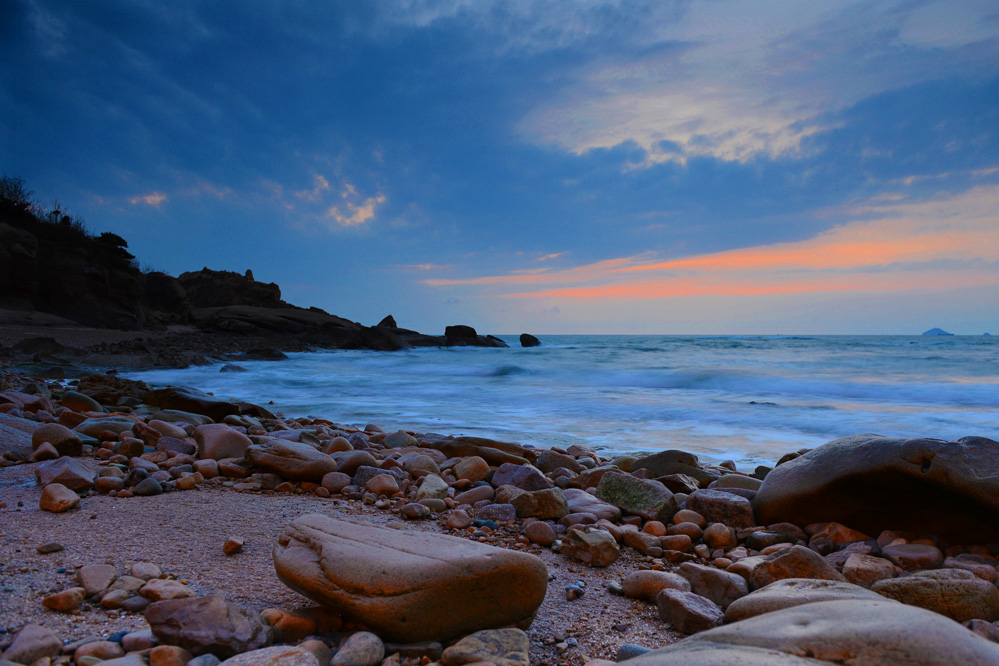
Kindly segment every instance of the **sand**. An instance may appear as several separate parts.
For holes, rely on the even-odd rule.
[[[85,564],[112,563],[124,574],[134,561],[147,561],[159,565],[164,571],[186,581],[199,595],[220,591],[230,601],[258,611],[269,607],[290,608],[312,605],[310,601],[285,587],[276,577],[270,553],[282,528],[295,517],[311,512],[362,518],[381,525],[401,522],[393,514],[358,502],[270,492],[245,493],[214,485],[152,497],[115,498],[98,494],[83,498],[78,509],[58,515],[37,509],[41,490],[34,482],[34,464],[0,469],[0,590],[0,643],[27,622],[43,624],[65,640],[148,628],[141,615],[110,611],[86,602],[78,614],[67,615],[44,610],[40,600],[46,595],[72,586],[75,569]],[[627,641],[655,648],[676,641],[677,635],[666,628],[652,604],[610,594],[605,585],[650,562],[633,550],[623,549],[621,557],[607,569],[594,569],[544,549],[531,550],[545,561],[551,578],[546,598],[530,631],[532,664],[582,664],[590,658],[614,658],[618,647]],[[233,534],[247,540],[242,552],[233,556],[223,555],[222,544]],[[587,592],[574,602],[566,601],[564,585],[582,580]],[[446,532],[438,520],[404,523],[406,529]],[[55,541],[66,549],[45,556],[36,552],[37,545]],[[560,654],[556,644],[573,637],[577,644]]]

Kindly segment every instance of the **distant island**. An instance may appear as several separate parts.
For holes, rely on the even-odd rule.
[[[946,331],[940,328],[933,328],[922,333],[923,336],[951,336],[955,334]]]

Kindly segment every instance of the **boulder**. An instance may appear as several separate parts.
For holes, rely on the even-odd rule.
[[[197,427],[194,432],[194,437],[198,445],[200,459],[222,460],[228,458],[243,458],[248,448],[252,445],[252,441],[244,434],[225,424],[204,424]]]
[[[309,444],[278,439],[269,439],[247,447],[244,457],[253,465],[273,472],[285,479],[301,481],[321,482],[325,474],[338,471],[337,463],[331,456],[318,450]]]
[[[676,500],[672,493],[660,483],[639,478],[620,472],[608,472],[602,476],[596,491],[596,496],[626,512],[638,515],[647,520],[656,520],[668,524],[678,508]]]
[[[186,649],[195,655],[211,653],[224,658],[267,646],[272,641],[271,628],[265,624],[258,613],[248,611],[234,604],[228,603],[221,594],[211,594],[203,597],[175,599],[155,602],[149,605],[145,612],[145,617],[153,634],[163,644],[175,645]]]
[[[755,514],[762,523],[789,522],[801,525],[835,520],[870,534],[878,534],[884,529],[900,529],[944,535],[962,541],[972,534],[980,541],[999,541],[999,442],[980,437],[966,437],[953,442],[931,439],[899,439],[867,434],[836,439],[777,467],[768,474],[754,501]]]
[[[842,572],[847,581],[865,588],[869,588],[877,581],[895,577],[895,565],[889,560],[861,553],[851,553],[843,565]]]
[[[543,520],[553,519],[558,520],[569,513],[568,505],[560,488],[551,488],[550,489],[526,492],[521,493],[510,499],[509,503],[514,506],[518,518],[534,517]]]
[[[526,348],[540,346],[540,342],[538,338],[530,334],[522,333],[519,337],[519,341],[522,347]]]
[[[473,663],[487,662],[500,666],[530,666],[529,651],[530,646],[527,634],[515,627],[480,631],[465,637],[443,651],[440,662],[445,666],[460,666]]]
[[[544,490],[551,487],[551,484],[539,469],[531,465],[520,465],[512,463],[504,463],[497,468],[491,480],[492,485],[497,488],[504,485],[511,485],[526,491]]]
[[[411,531],[402,531],[310,514],[296,519],[284,531],[273,553],[277,576],[288,586],[353,621],[363,624],[384,638],[397,641],[446,640],[475,631],[518,623],[529,625],[547,590],[547,569],[539,557],[444,535]]]
[[[283,645],[258,649],[231,657],[222,662],[226,666],[321,666],[313,653],[301,648],[287,645]]]
[[[31,664],[46,657],[54,658],[60,654],[62,647],[62,643],[56,635],[47,628],[34,624],[26,624],[14,637],[12,642],[2,654],[4,660],[21,664]]]
[[[999,663],[999,646],[969,631],[958,623],[930,611],[885,600],[839,600],[812,603],[765,614],[704,632],[678,644],[742,647],[775,650],[796,656],[808,656],[822,662],[862,666],[953,666],[983,666]],[[635,664],[655,664],[654,660]],[[734,660],[726,663],[741,663]]]
[[[78,456],[82,455],[83,444],[79,434],[58,423],[48,423],[39,426],[31,435],[32,448],[36,449],[44,443],[49,443],[54,447],[60,456]]]
[[[238,415],[240,411],[239,406],[235,404],[189,387],[168,387],[151,391],[142,398],[144,403],[164,409],[180,410],[209,417],[215,421],[222,421],[227,415]]]
[[[661,591],[655,596],[660,618],[671,625],[678,631],[685,634],[694,634],[716,627],[724,621],[724,614],[721,608],[713,602],[695,593],[666,588]]]
[[[906,604],[921,607],[941,614],[960,622],[976,619],[991,621],[999,620],[999,590],[995,585],[976,576],[971,572],[959,569],[943,569],[930,571],[919,571],[896,578],[883,580],[874,583],[871,588],[873,592]]]
[[[570,513],[586,513],[594,515],[599,519],[604,519],[615,522],[621,519],[621,510],[615,506],[596,497],[580,489],[572,488],[563,489],[563,495],[567,501]]]
[[[331,661],[331,666],[376,666],[380,664],[385,654],[385,646],[382,640],[375,634],[365,631],[359,631],[352,634],[340,644],[339,648]]]
[[[768,556],[753,568],[749,581],[752,589],[758,589],[778,580],[790,578],[802,578],[831,580],[845,582],[844,576],[821,556],[808,548],[796,545],[779,551]]]
[[[686,508],[702,515],[709,523],[716,522],[723,523],[727,526],[737,528],[747,528],[757,525],[754,515],[752,503],[744,497],[720,490],[697,490],[688,496],[686,502]]]
[[[691,592],[691,587],[687,579],[675,573],[649,569],[636,571],[626,575],[622,582],[622,588],[625,596],[654,601],[658,592],[664,589],[673,589]]]
[[[574,473],[578,473],[583,469],[579,462],[571,455],[561,453],[551,450],[543,450],[538,456],[536,467],[544,473],[547,474],[559,468],[566,468]]]
[[[796,578],[790,578],[776,581],[734,601],[728,605],[725,615],[727,623],[736,622],[767,613],[810,603],[839,600],[882,600],[881,595],[856,585],[837,581]]]
[[[42,492],[39,502],[39,509],[55,513],[60,513],[66,511],[79,505],[80,499],[79,495],[62,484],[58,483],[52,483],[45,486]]]
[[[611,534],[605,530],[596,528],[583,528],[581,529],[570,529],[565,535],[560,552],[565,555],[579,560],[593,567],[606,567],[615,561],[621,553],[617,542]]]
[[[725,609],[732,603],[749,593],[747,582],[741,576],[710,566],[701,565],[690,562],[685,562],[680,565],[678,573],[690,583],[690,591],[706,598]]]
[[[682,640],[666,648],[649,652],[620,663],[630,666],[829,666],[829,662],[793,656],[780,651],[750,647],[696,642]]]
[[[89,490],[93,485],[95,474],[87,464],[77,459],[64,456],[57,459],[40,463],[34,471],[38,485],[46,486],[50,484],[57,483],[77,492]]]

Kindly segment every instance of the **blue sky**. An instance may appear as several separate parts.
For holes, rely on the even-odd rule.
[[[771,2],[752,0],[669,2],[492,2],[481,0],[322,3],[17,1],[0,4],[0,170],[23,177],[43,204],[55,199],[95,230],[119,233],[145,266],[175,274],[204,267],[242,271],[281,285],[286,300],[372,324],[391,312],[401,325],[435,333],[457,322],[495,333],[917,333],[935,325],[969,335],[999,331],[999,11],[994,2]]]

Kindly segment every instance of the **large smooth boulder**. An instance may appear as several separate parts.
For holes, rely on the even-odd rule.
[[[620,663],[630,666],[828,666],[829,662],[797,657],[775,650],[739,646],[721,645],[683,640],[664,649],[652,651]]]
[[[222,460],[228,458],[243,458],[248,448],[252,445],[252,441],[244,434],[226,424],[205,424],[197,427],[194,432],[194,438],[198,445],[200,458],[207,459]]]
[[[806,604],[827,601],[850,599],[855,600],[882,600],[881,595],[859,586],[838,581],[811,579],[791,578],[776,581],[732,602],[726,609],[726,621],[731,623],[771,612]]]
[[[257,467],[269,470],[286,479],[302,481],[321,482],[325,474],[338,471],[337,463],[331,456],[318,450],[309,444],[278,439],[270,439],[250,446],[246,449],[245,456],[248,461]]]
[[[227,415],[237,415],[241,412],[239,406],[235,404],[189,387],[168,387],[151,391],[144,396],[143,401],[147,404],[166,409],[180,410],[210,417],[215,421],[222,421]]]
[[[877,534],[884,529],[902,529],[951,536],[960,539],[972,536],[981,542],[999,540],[999,442],[980,437],[967,437],[951,442],[933,439],[902,439],[866,434],[841,438],[816,448],[793,460],[779,465],[767,475],[754,501],[756,517],[763,525],[786,521],[801,525],[829,521],[836,521],[870,534]]]
[[[889,601],[839,600],[808,604],[769,613],[707,631],[680,643],[739,646],[776,650],[792,655],[852,666],[952,666],[985,666],[999,663],[999,646],[969,631],[958,623],[930,611]],[[635,664],[654,664],[654,661],[636,661]]]
[[[629,474],[611,471],[603,475],[596,489],[596,497],[619,508],[623,511],[640,516],[646,520],[655,520],[668,524],[678,509],[677,501],[671,492],[658,482],[637,478]]]
[[[976,619],[991,621],[999,620],[999,589],[993,584],[976,576],[972,572],[959,569],[940,569],[942,570],[920,571],[896,578],[878,581],[870,587],[873,592],[904,603],[934,611],[960,622]]]
[[[547,569],[539,557],[449,536],[421,532],[397,530],[331,518],[310,513],[293,521],[283,532],[273,553],[277,575],[287,586],[324,605],[349,620],[363,624],[383,638],[396,641],[447,640],[479,630],[517,624],[527,627],[543,600],[547,586]]]
[[[32,433],[32,448],[36,449],[44,443],[50,443],[61,456],[81,456],[83,444],[79,434],[58,423],[48,423],[40,426]]]
[[[202,597],[174,599],[152,603],[145,611],[145,618],[152,632],[162,644],[180,646],[195,655],[209,653],[224,658],[268,646],[272,639],[272,629],[264,623],[260,615],[227,602],[221,594],[213,594]]]

